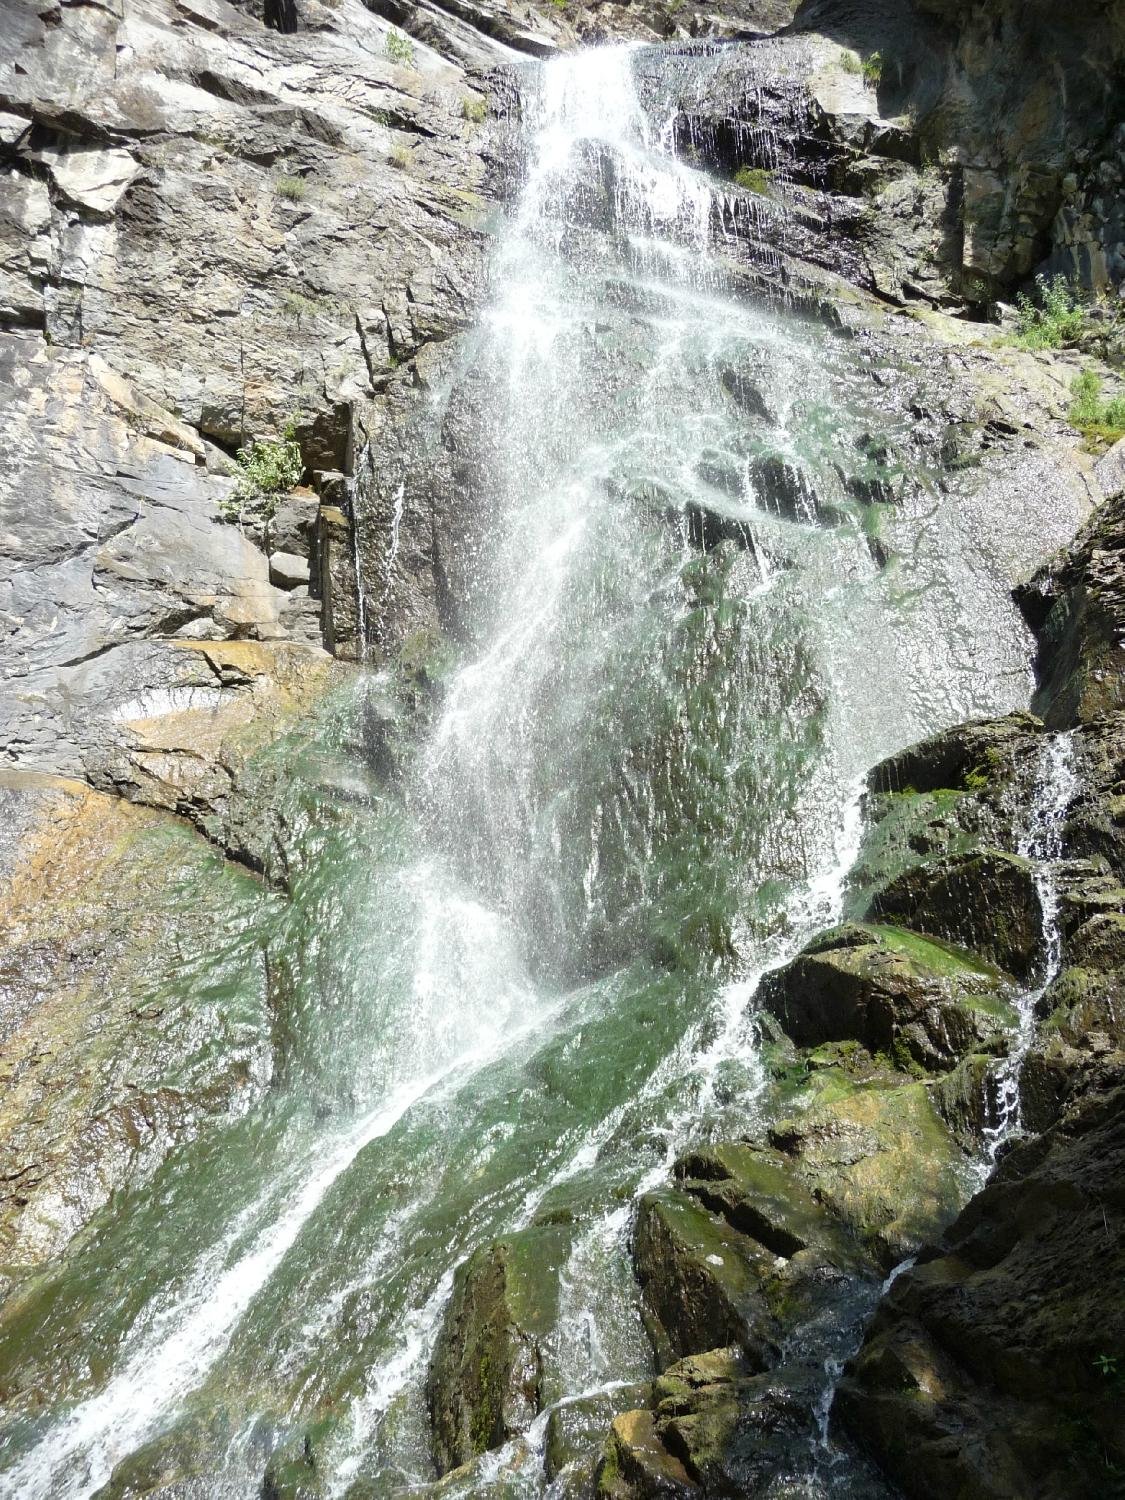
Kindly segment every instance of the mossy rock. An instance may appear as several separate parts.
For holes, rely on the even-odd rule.
[[[781,1289],[771,1285],[776,1257],[743,1235],[687,1194],[671,1189],[648,1195],[641,1200],[634,1236],[634,1263],[643,1294],[646,1321],[660,1370],[686,1355],[720,1345],[739,1344],[755,1368],[765,1368],[778,1355],[782,1330],[773,1308],[781,1299]]]
[[[871,903],[871,913],[980,954],[1022,980],[1031,979],[1041,954],[1042,912],[1031,861],[995,848],[942,859],[907,871],[878,891]]]
[[[935,1107],[965,1151],[978,1152],[986,1127],[990,1124],[986,1084],[989,1073],[996,1065],[996,1058],[985,1054],[971,1054],[961,1060],[957,1067],[938,1081],[932,1092]]]
[[[869,784],[875,792],[894,793],[906,791],[929,793],[945,790],[979,792],[987,785],[998,790],[1005,786],[1037,750],[1044,725],[1036,717],[1023,711],[1002,718],[959,724],[906,749],[878,764],[869,775]]]
[[[754,1495],[774,1492],[767,1486],[792,1474],[795,1452],[807,1447],[814,1436],[812,1413],[823,1369],[781,1366],[766,1373],[753,1374],[736,1350],[717,1350],[674,1367],[656,1384],[656,1434],[668,1450],[682,1457],[685,1468],[707,1495]]]
[[[545,1454],[545,1473],[553,1494],[561,1497],[589,1495],[608,1428],[619,1415],[647,1404],[651,1393],[645,1384],[628,1384],[577,1399],[561,1402],[551,1411],[547,1424]]]
[[[928,1087],[920,1081],[854,1083],[838,1068],[812,1073],[803,1096],[795,1100],[801,1110],[773,1124],[770,1141],[793,1159],[794,1167],[818,1201],[870,1251],[881,1267],[887,1271],[943,1229],[965,1202],[968,1184],[963,1156],[936,1109]]]
[[[683,1500],[699,1494],[699,1489],[678,1457],[671,1454],[657,1435],[654,1414],[644,1407],[621,1414],[614,1420],[595,1477],[595,1490],[598,1500],[668,1500]]]
[[[725,1142],[688,1154],[677,1162],[673,1171],[681,1187],[712,1213],[720,1215],[734,1229],[750,1238],[773,1256],[791,1259],[805,1252],[816,1252],[836,1266],[860,1270],[863,1260],[856,1246],[826,1214],[809,1189],[795,1176],[791,1164],[781,1153],[740,1142]]]
[[[754,1372],[741,1348],[727,1346],[680,1360],[658,1379],[653,1390],[653,1410],[629,1412],[614,1423],[599,1472],[598,1495],[604,1500],[653,1500],[660,1496],[781,1494],[769,1486],[792,1476],[794,1452],[806,1449],[813,1436],[812,1411],[824,1375],[821,1367],[782,1367],[767,1373]]]
[[[1005,1031],[1015,1024],[1015,1013],[1001,998],[1005,986],[997,973],[971,954],[901,928],[853,925],[825,935],[781,969],[766,976],[759,990],[760,1003],[776,1017],[797,1045],[814,1048],[826,1042],[857,1041],[871,1052],[893,1057],[903,1066],[935,1071],[949,1070],[965,1052],[1001,1044]]]
[[[558,1302],[558,1273],[568,1254],[571,1232],[567,1226],[537,1226],[477,1249],[456,1271],[452,1295],[430,1365],[427,1386],[437,1468],[441,1475],[504,1443],[527,1428],[539,1411],[544,1345],[555,1324]]]

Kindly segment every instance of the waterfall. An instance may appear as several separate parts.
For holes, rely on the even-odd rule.
[[[267,1454],[313,1428],[324,1491],[418,1492],[433,1480],[425,1374],[458,1267],[480,1245],[546,1226],[558,1229],[558,1323],[543,1357],[540,1404],[552,1410],[654,1374],[627,1243],[634,1204],[693,1142],[758,1132],[772,1089],[753,1005],[759,979],[840,914],[842,885],[862,830],[857,789],[877,760],[946,725],[1023,706],[1027,639],[981,535],[1011,518],[987,506],[966,525],[952,484],[938,491],[913,448],[909,402],[890,400],[892,375],[873,382],[856,342],[746,292],[723,206],[732,188],[676,154],[678,90],[692,67],[659,51],[607,47],[529,67],[522,86],[527,173],[492,255],[490,289],[441,410],[425,409],[429,447],[453,442],[468,515],[488,515],[465,591],[471,641],[402,780],[346,815],[333,804],[295,862],[290,896],[261,941],[284,957],[293,981],[276,1006],[286,1068],[267,1098],[178,1149],[150,1183],[116,1202],[25,1314],[28,1389],[48,1393],[14,1418],[0,1495],[41,1500],[87,1496],[138,1453],[168,1444],[205,1457],[207,1493],[228,1500],[259,1494]],[[914,486],[885,523],[897,564],[883,567],[844,479],[875,431],[900,447]],[[464,1494],[512,1479],[512,1492],[543,1495],[544,1410],[528,1431],[472,1469]],[[1062,814],[1045,814],[1031,837],[1046,880]],[[384,572],[395,566],[403,489],[398,491]],[[361,653],[368,623],[354,520]]]
[[[1048,736],[1041,747],[1029,819],[1018,843],[1018,854],[1031,862],[1042,922],[1043,958],[1038,983],[1021,991],[1016,1000],[1017,1026],[1007,1055],[985,1080],[986,1116],[989,1122],[983,1133],[987,1163],[994,1164],[1002,1147],[1022,1130],[1021,1077],[1025,1060],[1035,1040],[1039,1004],[1061,970],[1062,936],[1059,918],[1058,864],[1063,854],[1066,816],[1079,788],[1074,761],[1073,737],[1066,732]]]

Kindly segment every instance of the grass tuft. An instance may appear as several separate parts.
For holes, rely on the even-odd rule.
[[[274,189],[276,194],[284,199],[296,202],[304,199],[307,192],[307,185],[303,178],[283,175],[278,177],[274,180]]]

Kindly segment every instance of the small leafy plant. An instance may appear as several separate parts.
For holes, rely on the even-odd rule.
[[[236,461],[241,472],[231,493],[220,506],[226,519],[241,523],[248,512],[261,519],[269,520],[276,510],[278,498],[293,488],[301,478],[303,467],[300,447],[295,437],[297,418],[293,416],[284,426],[282,439],[255,439],[238,450]]]
[[[1125,396],[1120,395],[1107,399],[1102,399],[1102,380],[1094,371],[1086,371],[1075,377],[1071,387],[1073,399],[1069,412],[1071,424],[1081,431],[1091,445],[1101,448],[1110,446],[1125,435]]]
[[[1055,349],[1077,342],[1087,328],[1087,314],[1078,295],[1066,277],[1059,275],[1049,279],[1042,275],[1037,277],[1035,298],[1021,292],[1017,298],[1018,330],[1013,341],[1017,346],[1031,350]]]
[[[301,201],[306,197],[307,186],[304,180],[298,177],[282,175],[276,178],[274,182],[274,189],[278,196],[291,201]]]
[[[771,177],[769,172],[762,168],[756,167],[742,166],[735,172],[733,180],[738,188],[760,195],[765,195],[769,190],[771,183]]]
[[[480,123],[486,118],[487,106],[485,99],[474,96],[464,97],[462,104],[462,116],[464,120],[473,123]]]
[[[880,53],[876,51],[862,61],[862,73],[865,80],[869,83],[877,85],[881,81],[883,70],[883,61]]]
[[[388,32],[385,47],[387,56],[393,61],[407,65],[413,65],[415,58],[415,51],[413,43],[410,38],[400,31],[393,29]]]

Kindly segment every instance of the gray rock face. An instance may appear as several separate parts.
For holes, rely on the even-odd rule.
[[[192,6],[157,0],[126,12],[77,6],[22,19],[0,42],[0,146],[9,168],[0,179],[0,395],[7,419],[0,482],[0,733],[9,766],[104,781],[136,738],[126,727],[139,703],[146,718],[180,706],[184,693],[232,694],[238,685],[197,682],[170,641],[254,640],[357,655],[348,471],[394,380],[410,381],[415,352],[463,326],[480,260],[484,127],[466,73],[427,46],[387,53],[388,25],[357,3],[301,13],[311,29],[284,35],[220,0]],[[289,422],[315,489],[286,498],[265,527],[233,497],[231,450],[248,440],[275,436]],[[474,62],[500,55],[479,37]]]

